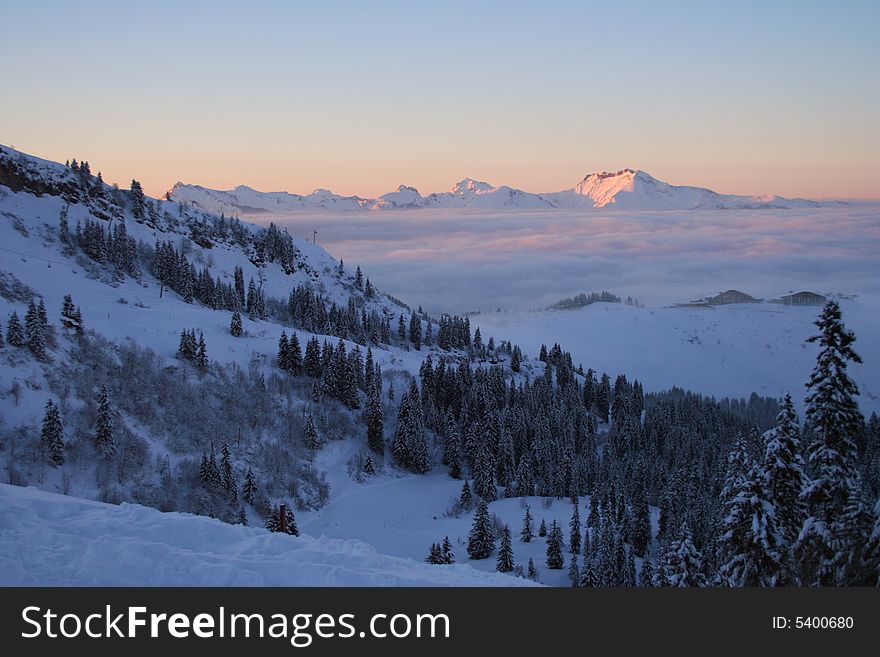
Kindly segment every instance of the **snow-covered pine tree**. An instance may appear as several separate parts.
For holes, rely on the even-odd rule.
[[[136,180],[132,180],[130,188],[130,196],[132,207],[132,215],[136,221],[142,222],[146,216],[146,210],[145,205],[146,199],[141,184]]]
[[[547,529],[546,524],[544,519],[542,519],[539,527],[538,536],[541,537],[546,537],[547,535]]]
[[[581,528],[579,510],[579,506],[577,502],[572,505],[572,514],[569,525],[570,533],[569,547],[572,554],[577,555],[580,553],[581,547]]]
[[[2,323],[0,323],[0,348],[4,347],[5,343],[3,335],[2,327]]]
[[[537,581],[538,575],[534,561],[531,557],[528,562],[527,572],[527,576],[530,580]]]
[[[561,569],[564,565],[562,532],[554,518],[547,538],[546,561],[547,568],[554,569]]]
[[[312,416],[308,414],[303,432],[303,442],[306,448],[310,450],[317,450],[320,446],[320,441],[317,429]]]
[[[826,304],[816,324],[820,332],[807,340],[820,346],[817,362],[807,386],[809,392],[806,398],[806,422],[812,437],[807,449],[812,478],[804,494],[809,510],[797,541],[796,551],[801,567],[801,582],[805,585],[845,585],[857,579],[860,562],[858,555],[867,538],[867,515],[862,502],[861,480],[857,464],[857,437],[865,422],[857,404],[858,388],[847,372],[847,363],[862,363],[861,359],[852,347],[856,336],[843,325],[839,304],[832,300]]]
[[[288,344],[288,370],[295,376],[301,376],[303,373],[303,356],[301,346],[297,335],[295,331],[292,331]]]
[[[42,424],[41,439],[41,444],[45,455],[54,465],[59,466],[64,463],[64,449],[63,426],[58,408],[54,401],[50,399],[46,403],[44,416]]]
[[[421,349],[421,321],[419,317],[416,313],[412,313],[411,315],[409,328],[410,340],[414,347],[417,351]]]
[[[652,559],[646,555],[642,561],[642,565],[639,573],[637,582],[639,587],[649,587],[653,586],[653,581],[654,572]]]
[[[46,346],[45,323],[42,321],[38,307],[32,299],[29,305],[25,318],[25,330],[26,344],[35,357],[39,360],[45,360],[47,355],[46,352]]]
[[[356,269],[355,278],[354,282],[355,286],[358,290],[363,290],[364,284],[364,280],[362,272],[359,264]]]
[[[384,412],[381,397],[381,388],[378,382],[374,382],[370,388],[366,404],[365,412],[365,416],[367,427],[367,440],[369,448],[375,453],[380,455],[384,453]]]
[[[473,473],[474,481],[474,492],[481,498],[489,502],[497,500],[497,491],[494,480],[494,471],[495,469],[492,456],[487,445],[478,451]]]
[[[468,480],[465,480],[460,495],[458,504],[461,509],[468,511],[473,507],[473,497]]]
[[[285,529],[286,533],[293,536],[299,536],[300,534],[291,506],[289,504],[285,506],[285,514],[286,518]]]
[[[376,468],[375,463],[371,454],[368,452],[364,461],[363,469],[363,473],[368,476],[374,476],[376,473]]]
[[[510,365],[513,372],[518,373],[521,371],[522,355],[521,351],[518,345],[514,347],[511,357]]]
[[[277,366],[284,371],[289,371],[290,369],[288,340],[286,332],[284,330],[279,339],[277,356],[276,359]]]
[[[239,312],[235,311],[232,315],[230,326],[230,334],[234,337],[241,337],[243,334],[243,324],[241,316]]]
[[[706,585],[706,580],[703,570],[703,559],[702,555],[693,543],[690,529],[686,522],[681,525],[676,537],[670,544],[663,554],[657,572],[654,577],[655,586],[688,587],[702,587]]]
[[[570,583],[572,587],[579,587],[581,584],[581,575],[580,570],[578,566],[576,557],[572,557],[570,561],[569,573],[568,574]]]
[[[234,490],[235,486],[233,469],[231,461],[231,455],[229,450],[228,443],[224,441],[221,448],[220,476],[222,489],[229,491]]]
[[[534,538],[533,521],[530,511],[529,505],[526,505],[526,509],[520,536],[522,542],[526,543],[530,542]]]
[[[61,315],[61,322],[64,327],[77,333],[82,334],[84,329],[80,310],[74,304],[71,295],[69,294],[64,296]]]
[[[432,543],[430,548],[429,553],[425,560],[427,563],[436,565],[444,563],[442,559],[442,555],[440,546],[436,543]]]
[[[488,558],[495,549],[495,538],[493,532],[487,504],[485,500],[480,500],[479,504],[475,513],[472,527],[469,534],[467,550],[470,559],[478,560]]]
[[[208,367],[208,360],[206,348],[206,344],[204,338],[203,333],[200,332],[197,347],[195,359],[196,365],[200,371],[206,371]]]
[[[509,526],[505,525],[502,530],[500,544],[497,558],[496,571],[505,573],[513,571],[515,566],[513,556],[513,552],[511,538],[511,532]]]
[[[625,567],[622,580],[622,586],[627,587],[637,587],[637,579],[634,555],[631,549],[627,550],[626,557]]]
[[[113,410],[109,398],[107,387],[102,385],[99,392],[98,399],[98,408],[95,425],[94,443],[100,457],[105,460],[111,458],[116,450],[115,442],[113,432]]]
[[[258,487],[253,473],[250,467],[246,470],[245,480],[242,489],[242,499],[247,503],[253,505],[257,494],[258,494]]]
[[[447,416],[445,424],[445,451],[446,463],[449,467],[449,474],[452,479],[460,479],[462,474],[463,458],[461,436],[454,418],[450,412]]]
[[[451,543],[448,536],[445,536],[441,546],[441,554],[443,559],[443,563],[449,565],[455,562],[454,554],[453,552]]]
[[[279,507],[276,503],[274,506],[268,508],[265,524],[265,528],[270,532],[278,532],[280,527],[280,512]]]
[[[802,495],[808,484],[801,452],[800,429],[791,396],[786,393],[775,426],[763,435],[764,447],[762,465],[766,480],[767,490],[776,512],[776,523],[781,540],[780,553],[785,569],[778,574],[776,584],[781,585],[792,585],[797,583],[797,573],[793,563],[792,549],[795,544],[804,520],[806,511]]]

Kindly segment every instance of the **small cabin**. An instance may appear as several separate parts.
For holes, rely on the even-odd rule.
[[[797,306],[820,306],[825,304],[827,300],[826,297],[820,294],[808,291],[802,291],[780,297],[782,305]]]
[[[705,302],[711,305],[744,304],[745,303],[758,303],[758,300],[747,294],[737,290],[731,289],[720,293],[716,296],[707,298]]]

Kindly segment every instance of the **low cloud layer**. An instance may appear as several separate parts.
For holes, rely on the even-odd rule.
[[[295,234],[311,237],[313,228],[318,231],[318,243],[353,267],[357,263],[380,289],[433,312],[535,308],[583,291],[606,289],[623,296],[631,295],[653,305],[685,301],[733,287],[760,297],[771,297],[799,289],[880,295],[880,205],[853,204],[808,210],[721,211],[624,213],[620,211],[471,213],[456,211],[424,211],[359,215],[275,216],[271,218]]]

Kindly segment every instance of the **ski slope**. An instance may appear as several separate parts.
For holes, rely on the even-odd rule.
[[[361,541],[272,534],[263,529],[229,525],[207,517],[165,512],[128,503],[116,506],[0,483],[0,586],[488,586],[535,585],[529,580],[476,570],[466,565],[437,566],[380,553]]]

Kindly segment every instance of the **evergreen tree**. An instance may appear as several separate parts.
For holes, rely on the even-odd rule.
[[[240,506],[238,514],[238,524],[244,526],[248,526],[248,521],[247,514],[244,508]]]
[[[703,559],[702,555],[693,544],[691,531],[687,523],[683,523],[679,530],[677,537],[671,543],[662,555],[661,561],[654,576],[654,585],[677,587],[702,587],[706,585],[706,579],[702,571],[703,567]]]
[[[805,517],[805,507],[801,496],[808,484],[801,455],[801,445],[799,424],[791,397],[787,394],[784,399],[775,427],[764,434],[763,470],[766,477],[767,490],[776,512],[776,525],[780,534],[781,546],[781,558],[787,562],[791,559],[790,551],[796,542]],[[777,584],[796,584],[796,574],[789,564],[787,577],[783,578],[781,572]]]
[[[469,535],[467,550],[470,559],[478,560],[488,558],[495,549],[495,538],[493,532],[487,504],[485,500],[480,500]]]
[[[421,321],[419,317],[416,313],[411,314],[409,330],[410,336],[410,340],[417,351],[421,349]]]
[[[404,319],[403,314],[400,314],[398,324],[398,339],[403,343],[407,340],[406,325]]]
[[[354,283],[356,288],[359,290],[363,290],[364,285],[364,281],[362,272],[360,266],[357,266],[356,270]]]
[[[443,563],[449,565],[454,563],[455,561],[451,543],[450,542],[448,536],[446,536],[443,541],[441,548],[441,554],[443,559]]]
[[[570,530],[570,538],[569,542],[570,552],[575,555],[579,555],[581,548],[581,528],[578,504],[574,503],[572,506],[572,515],[569,526]]]
[[[633,554],[632,550],[627,551],[625,568],[622,582],[622,586],[627,587],[637,587],[637,579],[634,555]]]
[[[45,323],[41,317],[37,305],[31,300],[25,318],[25,333],[27,346],[33,354],[38,360],[46,360],[46,347]]]
[[[2,323],[0,323],[0,348],[2,348],[3,347],[5,343],[2,330]]]
[[[839,304],[829,300],[816,323],[821,333],[807,340],[819,344],[820,350],[815,367],[807,384],[806,419],[812,438],[808,446],[808,457],[812,470],[812,480],[805,491],[808,513],[796,545],[802,570],[802,583],[808,585],[845,585],[852,580],[858,567],[857,555],[866,538],[866,514],[862,504],[860,474],[857,467],[857,437],[863,427],[863,418],[857,406],[858,387],[847,374],[848,362],[861,363],[861,359],[852,346],[856,337],[843,326]]]
[[[365,475],[372,476],[376,474],[376,468],[371,454],[367,453],[366,457],[364,462],[363,471]]]
[[[320,447],[320,441],[317,429],[311,414],[306,419],[303,436],[303,442],[307,449],[316,450]]]
[[[652,561],[649,556],[645,556],[642,562],[641,570],[640,570],[638,578],[638,587],[649,587],[653,586],[653,579],[654,573]]]
[[[641,476],[634,492],[630,513],[628,527],[628,535],[635,555],[642,557],[646,556],[651,539],[650,517],[648,499],[643,480]]]
[[[284,371],[289,371],[290,367],[289,358],[289,351],[288,340],[286,332],[283,330],[279,340],[276,361],[279,368]]]
[[[258,493],[258,487],[253,473],[250,467],[246,471],[245,480],[242,489],[242,499],[247,503],[253,505]]]
[[[132,180],[130,190],[130,195],[132,206],[132,215],[136,221],[144,221],[146,214],[146,199],[141,184],[136,180]]]
[[[428,557],[424,560],[428,563],[436,565],[444,563],[440,546],[436,543],[432,543],[430,548]]]
[[[206,345],[203,334],[200,331],[199,337],[195,360],[198,369],[202,371],[206,371],[208,367],[208,360],[206,350]]]
[[[288,344],[288,360],[287,358],[288,370],[295,376],[302,376],[304,366],[301,346],[296,332],[292,332]]]
[[[384,454],[384,413],[381,398],[381,389],[376,382],[371,387],[367,401],[365,413],[367,428],[367,439],[369,448],[377,454]]]
[[[496,571],[504,573],[510,572],[514,570],[513,552],[511,538],[511,532],[509,526],[505,525],[502,530],[500,544],[497,559]]]
[[[41,441],[44,453],[54,465],[59,466],[64,463],[64,447],[63,426],[58,408],[54,402],[50,399],[46,404],[44,417],[42,422]]]
[[[277,504],[272,507],[268,507],[265,524],[265,528],[270,532],[274,533],[279,531],[280,525],[280,510]]]
[[[94,442],[99,455],[104,459],[108,459],[114,454],[116,449],[113,431],[113,410],[109,400],[109,394],[106,386],[101,386],[98,398],[98,409],[96,418]]]
[[[230,332],[233,337],[241,337],[243,334],[243,326],[242,319],[240,313],[237,311],[233,312],[230,325]]]
[[[572,587],[579,587],[580,585],[581,576],[580,571],[577,564],[577,560],[574,556],[570,561],[569,576],[569,580]]]
[[[523,525],[521,533],[521,541],[525,543],[531,542],[534,537],[533,524],[533,520],[530,511],[530,507],[526,504],[526,512],[523,521]]]
[[[469,483],[466,479],[463,485],[459,500],[459,507],[465,510],[470,510],[473,505],[473,497]]]
[[[10,346],[19,347],[26,346],[27,343],[22,326],[17,313],[13,311],[7,323],[6,340]]]
[[[552,523],[547,539],[546,562],[547,567],[551,569],[561,569],[564,565],[562,532],[555,520]]]
[[[538,534],[539,537],[546,537],[547,535],[547,529],[546,524],[544,519],[542,519],[539,529]]]
[[[722,533],[719,539],[719,553],[724,562],[719,571],[722,581],[731,586],[772,586],[776,584],[783,567],[781,553],[782,541],[776,522],[776,510],[770,497],[766,474],[759,464],[755,464],[744,477],[738,477],[726,484],[723,496],[727,501],[725,507],[726,514],[721,527]]]
[[[67,294],[64,298],[61,315],[61,323],[66,328],[74,331],[79,334],[83,333],[83,328],[81,312],[73,303],[71,295]]]
[[[511,358],[511,370],[517,373],[521,371],[522,354],[519,346],[515,346],[513,350]]]
[[[235,489],[234,475],[231,460],[231,456],[228,445],[225,441],[221,449],[220,477],[222,486],[225,490],[230,491]]]
[[[527,576],[530,580],[537,581],[538,573],[534,562],[532,558],[530,558],[528,563],[527,572]]]

